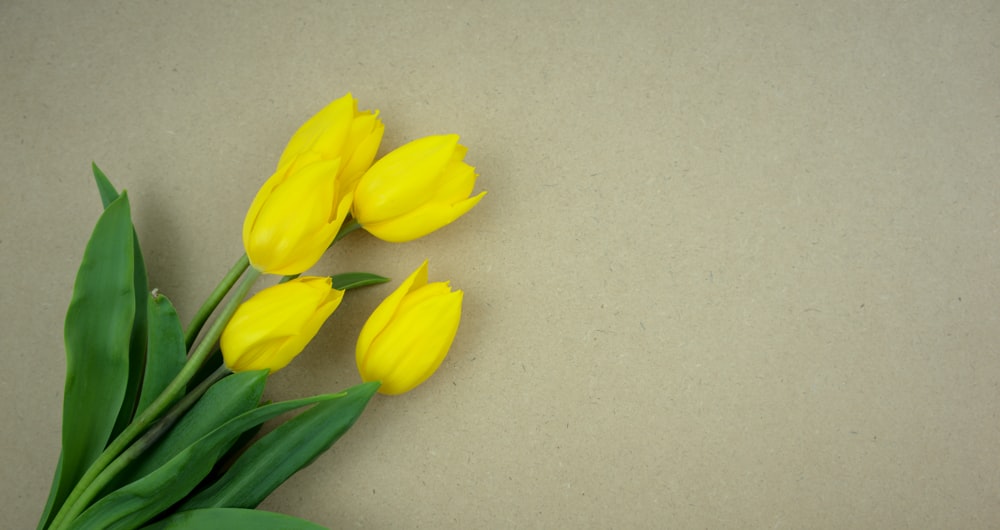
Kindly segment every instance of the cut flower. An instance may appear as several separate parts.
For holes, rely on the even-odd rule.
[[[379,239],[391,242],[406,242],[426,235],[452,222],[467,212],[479,202],[486,192],[470,197],[476,180],[475,168],[462,161],[468,149],[458,144],[459,136],[453,134],[426,137],[406,144],[377,161],[361,178],[356,187],[352,215],[364,229]]]
[[[446,356],[456,334],[460,320],[463,291],[451,291],[448,282],[427,283],[427,263],[426,261],[376,308],[363,327],[356,346],[356,362],[363,381],[381,381],[380,393],[391,395],[404,393],[418,386],[435,372]]]
[[[303,277],[264,289],[239,306],[221,336],[220,343],[226,367],[235,372],[267,369],[274,373],[284,367],[301,352],[317,333],[322,325],[341,303],[344,291],[333,289],[331,279],[327,277]]]
[[[361,174],[371,165],[385,129],[375,112],[357,112],[357,101],[349,94],[333,102],[305,123],[293,136],[283,152],[276,171],[259,190],[249,209],[243,225],[243,243],[252,266],[265,273],[289,275],[300,274],[315,264],[333,241],[351,207],[354,189]]]

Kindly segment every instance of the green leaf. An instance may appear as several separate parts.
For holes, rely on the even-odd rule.
[[[133,227],[133,257],[135,309],[129,347],[128,381],[122,405],[110,438],[116,437],[132,420],[140,394],[146,360],[147,336],[147,310],[148,284],[147,275],[138,240]]]
[[[74,530],[101,530],[126,529],[138,527],[165,510],[188,494],[210,471],[215,463],[231,444],[243,432],[278,415],[310,404],[337,398],[344,394],[328,394],[291,401],[282,402],[260,407],[236,417],[203,437],[183,450],[162,466],[144,477],[109,494],[89,508],[71,523]]]
[[[147,337],[146,294],[148,290],[148,277],[138,239],[133,226],[134,289],[135,297],[135,312],[129,350],[129,376],[124,397],[110,439],[114,438],[126,427],[133,417],[139,397],[146,357]],[[92,163],[92,169],[97,187],[103,204],[106,209],[120,194],[96,163]]]
[[[264,389],[268,372],[261,370],[230,375],[215,383],[158,443],[144,455],[134,468],[122,473],[128,477],[126,483],[154,471],[204,436],[236,417],[258,407]]]
[[[69,492],[90,465],[100,454],[109,440],[128,385],[129,346],[135,309],[134,283],[133,232],[127,195],[123,194],[110,203],[98,221],[86,248],[77,276],[64,328],[67,362],[63,410],[61,474],[49,515],[60,508]]]
[[[326,530],[324,527],[305,520],[278,513],[255,510],[227,508],[215,508],[190,511],[176,514],[154,524],[144,527],[144,530],[210,530],[229,529],[252,530]]]
[[[252,445],[219,480],[181,505],[179,511],[215,507],[254,508],[287,479],[295,473],[308,465],[329,448],[354,424],[380,385],[378,382],[369,382],[347,389],[344,397],[321,403],[281,425]]]
[[[50,517],[53,513],[53,509],[61,480],[62,469],[63,465],[62,458],[62,454],[60,454],[52,483],[50,488],[50,492],[48,497],[37,527],[37,530],[43,530],[48,523]]]
[[[94,163],[92,163],[92,169],[101,199],[104,207],[106,208],[112,202],[117,199],[119,195],[116,189],[100,168]]]
[[[182,451],[210,432],[234,418],[257,407],[265,386],[267,371],[244,372],[228,376],[212,385],[198,401],[170,430],[166,435],[142,455],[141,459],[132,463],[116,476],[109,486],[104,489],[104,494],[111,492],[150,473],[160,467]]]
[[[146,272],[133,226],[134,262],[133,286],[137,300],[129,351],[129,377],[124,397],[109,440],[118,434],[127,422],[125,418],[130,418],[133,400],[138,389],[140,369],[144,361],[145,345],[140,343],[144,340],[144,311],[145,305],[141,298],[146,290]],[[57,503],[61,503],[66,493],[60,494],[62,465],[62,454],[55,475],[48,500],[39,523],[39,529],[43,528],[50,518]],[[103,207],[106,208],[119,197],[119,193],[96,164],[91,164]]]
[[[388,282],[390,279],[375,274],[360,272],[354,272],[350,273],[344,273],[331,276],[333,289],[346,290]]]
[[[200,486],[203,487],[212,484],[226,472],[231,467],[233,463],[252,443],[256,439],[264,425],[260,425],[250,429],[241,434],[239,438],[235,441],[227,451],[218,461],[216,465],[210,473],[205,478]],[[195,489],[189,497],[197,493],[201,490]]]
[[[146,364],[140,397],[136,410],[137,415],[152,403],[182,369],[187,360],[183,329],[176,311],[168,299],[162,295],[148,294],[146,301],[148,323]]]

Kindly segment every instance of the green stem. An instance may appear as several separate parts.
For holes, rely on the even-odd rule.
[[[221,301],[248,267],[249,263],[248,256],[244,253],[224,277],[198,310],[191,322],[187,328],[185,336],[186,348],[190,350],[205,323]]]
[[[192,352],[187,362],[178,374],[157,398],[137,417],[131,422],[94,462],[77,483],[58,512],[49,528],[55,530],[67,528],[72,522],[86,507],[100,489],[93,487],[95,479],[140,435],[174,402],[177,396],[183,394],[187,384],[205,361],[226,325],[261,273],[251,267],[242,282],[227,302],[222,312],[209,328],[204,338]]]

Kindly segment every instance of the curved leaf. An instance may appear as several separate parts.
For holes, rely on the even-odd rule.
[[[181,511],[201,508],[218,507],[254,508],[294,473],[305,467],[333,445],[355,422],[380,385],[378,382],[369,382],[348,389],[344,397],[321,403],[286,422],[254,443],[219,480],[180,506]]]
[[[147,315],[146,294],[148,290],[148,278],[137,235],[133,227],[133,240],[135,311],[129,350],[129,371],[125,394],[110,439],[116,437],[128,424],[134,415],[140,391],[140,386],[143,382],[143,371],[146,360],[147,334]],[[92,163],[92,170],[103,205],[106,208],[119,197],[119,193],[96,163]]]
[[[326,530],[324,527],[305,520],[278,513],[255,510],[228,508],[215,508],[190,511],[176,514],[154,524],[144,527],[144,530],[209,530],[230,529],[251,530]]]
[[[119,193],[101,169],[96,164],[92,162],[92,170],[95,180],[103,205],[105,208],[119,196]]]
[[[58,486],[48,515],[60,508],[72,487],[103,450],[109,439],[124,398],[129,376],[129,347],[135,310],[133,252],[133,232],[127,195],[123,193],[120,197],[109,204],[99,219],[86,248],[77,276],[64,328],[67,364],[63,411],[62,442],[62,461]]]
[[[132,421],[140,394],[140,387],[143,383],[143,375],[146,362],[147,336],[147,310],[148,284],[147,275],[138,240],[133,228],[134,285],[135,307],[131,336],[129,346],[129,363],[128,380],[122,405],[110,439],[115,437]]]
[[[61,482],[62,466],[62,454],[60,454],[48,497],[38,524],[35,530],[44,530],[50,518],[53,514],[53,509]]]
[[[146,476],[111,493],[90,507],[71,523],[74,530],[103,530],[126,529],[138,527],[165,510],[188,494],[210,471],[215,463],[231,444],[243,432],[280,414],[314,403],[337,398],[343,394],[328,394],[263,406],[236,417],[186,448],[162,466]]]
[[[154,471],[204,436],[232,419],[257,407],[266,383],[267,371],[254,371],[230,375],[215,383],[181,419],[170,430],[167,434],[117,477],[113,483],[118,486],[130,483]],[[183,348],[183,336],[180,342]]]
[[[332,284],[332,288],[340,290],[347,290],[372,285],[388,282],[390,279],[378,275],[362,272],[353,272],[349,273],[343,273],[331,276]]]
[[[137,415],[154,401],[180,371],[187,360],[183,329],[173,306],[165,296],[150,294],[146,300],[148,326],[146,356],[146,362],[140,396],[136,410]]]

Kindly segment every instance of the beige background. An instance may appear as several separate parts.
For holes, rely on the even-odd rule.
[[[276,492],[263,506],[338,528],[972,528],[1000,527],[1000,370],[998,313],[1000,258],[1000,10],[994,0],[946,2],[210,2],[0,1],[0,148],[2,152],[0,371],[4,527],[33,528],[57,459],[63,372],[61,325],[79,258],[100,207],[88,170],[92,159],[128,191],[153,284],[173,299],[185,321],[241,251],[239,232],[245,210],[297,125],[332,99],[352,90],[364,108],[379,108],[387,128],[382,152],[425,134],[459,132],[488,197],[462,220],[421,241],[393,246],[356,233],[323,259],[314,273],[365,269],[400,279],[429,257],[432,279],[448,279],[467,293],[463,325],[446,365],[424,387],[399,398],[378,397],[357,426],[331,451]],[[268,384],[271,400],[331,391],[356,383],[352,343],[367,314],[391,288],[353,293],[305,354]]]

